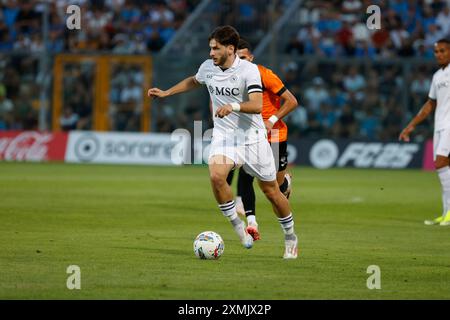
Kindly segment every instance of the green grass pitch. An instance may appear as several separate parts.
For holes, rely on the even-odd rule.
[[[309,168],[293,168],[294,184],[291,203],[295,215],[296,229],[300,237],[300,255],[298,260],[284,261],[282,255],[284,246],[282,231],[265,197],[257,190],[257,212],[262,238],[250,251],[242,248],[232,228],[217,208],[210,187],[207,168],[202,166],[175,167],[119,166],[4,163],[0,164],[0,299],[450,299],[450,227],[425,226],[422,220],[436,217],[441,211],[440,185],[436,173],[413,170],[394,171],[345,169],[317,170]],[[206,230],[217,231],[223,238],[226,246],[223,256],[217,261],[198,260],[192,250],[194,236]],[[78,265],[81,270],[81,290],[69,290],[66,286],[68,265]],[[381,289],[369,290],[366,285],[369,265],[378,265],[381,271]]]

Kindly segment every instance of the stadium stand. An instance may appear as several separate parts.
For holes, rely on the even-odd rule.
[[[432,73],[435,69],[432,45],[437,39],[450,36],[450,1],[430,0],[407,1],[403,0],[379,1],[341,0],[327,1],[305,0],[274,41],[276,45],[276,61],[269,54],[257,57],[257,62],[264,64],[278,72],[286,84],[296,95],[302,106],[289,116],[290,134],[294,136],[312,136],[349,137],[388,140],[396,138],[405,120],[418,110],[426,98]],[[58,0],[51,3],[48,51],[52,54],[65,52],[76,53],[153,54],[156,62],[154,72],[160,76],[159,85],[175,72],[192,73],[197,63],[207,56],[207,47],[204,57],[184,57],[184,63],[157,54],[174,35],[201,1],[189,0],[146,1],[138,0],[118,0],[74,1]],[[37,129],[40,87],[38,70],[39,54],[43,49],[40,20],[43,6],[39,1],[23,1],[5,0],[0,3],[0,129]],[[76,129],[92,129],[90,117],[94,95],[90,84],[94,76],[90,64],[67,66],[64,71],[65,90],[64,94],[65,110],[60,123],[76,121]],[[214,8],[207,12],[216,25],[228,23],[235,25],[256,46],[270,28],[270,19],[258,1],[247,0],[243,1],[224,0],[212,3]],[[110,99],[113,106],[111,116],[112,131],[138,131],[139,104],[131,106],[138,98],[136,94],[140,75],[137,69],[116,67],[112,72]],[[153,107],[152,131],[167,132],[180,127],[192,128],[193,120],[210,121],[207,97],[204,92],[180,98],[162,112]],[[75,32],[65,28],[65,9],[69,3],[80,5],[83,11],[83,28]],[[381,30],[368,30],[366,8],[373,4],[379,5],[382,13]],[[280,17],[292,0],[271,1],[274,17]],[[415,139],[422,140],[432,135],[429,123],[421,127]],[[174,116],[176,108],[183,111]],[[71,129],[73,125],[62,126]]]

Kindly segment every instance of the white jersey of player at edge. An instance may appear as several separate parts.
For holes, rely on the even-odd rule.
[[[429,94],[429,98],[430,98],[436,101],[435,120],[434,130],[437,131],[444,129],[450,128],[450,65],[448,65],[444,68],[440,68],[434,73],[431,84]]]
[[[224,118],[214,117],[218,107],[234,102],[239,103],[248,101],[248,94],[255,92],[262,92],[261,77],[258,69],[256,65],[250,62],[243,60],[236,56],[235,60],[230,68],[223,70],[218,66],[215,66],[211,58],[202,63],[195,77],[199,83],[206,85],[212,102],[212,112],[214,124],[214,134],[220,134],[229,135],[239,130],[246,133],[246,143],[254,142],[259,137],[264,138],[266,132],[263,120],[260,113],[254,114],[238,112],[233,112]]]

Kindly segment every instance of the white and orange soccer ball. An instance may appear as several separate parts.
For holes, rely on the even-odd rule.
[[[223,254],[224,250],[224,244],[223,240],[221,236],[215,232],[211,231],[206,231],[201,233],[195,238],[193,246],[194,248],[194,252],[197,257],[201,259],[211,259],[209,260],[217,259]]]

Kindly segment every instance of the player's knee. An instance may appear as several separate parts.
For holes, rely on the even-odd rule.
[[[226,177],[219,173],[213,172],[211,172],[210,175],[210,179],[212,184],[216,187],[220,187],[226,184],[227,184]]]
[[[266,197],[270,200],[275,200],[279,193],[278,185],[275,189],[275,187],[269,187],[265,188],[262,190]]]

